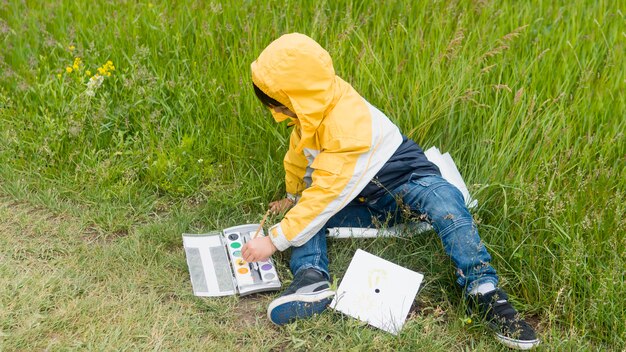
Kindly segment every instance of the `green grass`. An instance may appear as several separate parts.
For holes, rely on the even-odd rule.
[[[310,35],[331,52],[338,73],[424,147],[436,146],[451,153],[480,205],[474,213],[504,286],[539,330],[546,349],[626,349],[626,284],[626,166],[626,8],[617,1],[511,1],[387,1],[384,6],[373,1],[207,2],[44,2],[0,2],[0,286],[0,350],[33,349],[233,349],[400,350],[501,349],[477,321],[468,325],[450,264],[434,234],[405,239],[331,242],[332,273],[340,278],[357,247],[427,275],[414,313],[400,336],[394,337],[333,313],[283,328],[269,326],[263,312],[272,295],[249,298],[203,299],[192,296],[180,235],[184,231],[206,231],[259,220],[269,202],[283,196],[282,160],[289,132],[275,123],[252,94],[248,66],[268,43],[283,33],[297,31]],[[86,95],[87,69],[93,73],[110,59],[116,68],[91,97]],[[289,279],[286,253],[276,256],[285,283]],[[67,74],[77,56],[83,63]]]

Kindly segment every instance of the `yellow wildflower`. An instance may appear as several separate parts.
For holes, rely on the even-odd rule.
[[[66,67],[66,71],[68,74],[72,72],[73,71],[72,67],[68,66]]]
[[[472,319],[469,317],[463,317],[465,318],[460,318],[460,319],[462,323],[462,325],[467,325],[472,323]]]
[[[75,46],[73,45],[71,45],[67,48],[71,51],[74,51],[75,50]]]
[[[98,72],[94,77],[104,76],[109,77],[111,76],[111,72],[115,70],[115,67],[110,59],[105,64],[100,67],[97,68],[97,72]]]
[[[57,74],[57,78],[59,78],[59,79],[63,76],[60,74],[61,73]]]
[[[91,71],[90,70],[86,70],[85,74],[88,76],[91,76]]]

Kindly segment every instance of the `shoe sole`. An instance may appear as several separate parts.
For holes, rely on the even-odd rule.
[[[269,305],[267,314],[270,321],[277,325],[283,325],[295,321],[296,319],[307,318],[324,311],[330,303],[335,293],[334,291],[327,290],[323,291],[306,294],[294,294],[278,298]]]
[[[496,332],[495,334],[498,341],[509,348],[521,350],[528,350],[533,348],[538,345],[539,345],[540,341],[539,339],[531,340],[520,340],[511,338],[503,335]]]

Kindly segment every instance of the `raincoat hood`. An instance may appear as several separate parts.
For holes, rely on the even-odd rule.
[[[304,148],[310,148],[316,146],[315,133],[325,117],[337,102],[345,85],[350,86],[335,75],[331,57],[328,52],[312,39],[305,35],[297,33],[292,33],[281,36],[266,47],[251,65],[251,70],[253,83],[266,94],[284,105],[297,115],[297,119],[291,119],[301,128],[302,138],[296,149],[300,151]],[[283,121],[290,117],[283,114],[277,113],[272,110],[272,114],[276,121]]]

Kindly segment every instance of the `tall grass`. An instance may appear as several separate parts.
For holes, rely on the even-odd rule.
[[[442,2],[387,1],[384,5],[372,1],[210,2],[59,1],[53,2],[0,1],[0,169],[6,183],[24,182],[34,193],[53,191],[90,215],[90,220],[109,233],[123,233],[173,204],[196,205],[198,227],[226,226],[254,220],[268,202],[283,195],[281,159],[287,144],[288,128],[276,125],[252,94],[248,66],[268,43],[283,33],[298,31],[312,36],[332,54],[336,71],[424,147],[434,145],[451,153],[480,205],[475,215],[504,285],[519,301],[519,307],[538,318],[547,339],[581,339],[595,346],[623,348],[626,338],[625,259],[626,133],[626,27],[624,6],[615,1],[521,2],[460,1]],[[91,97],[86,94],[87,69],[93,74],[110,59],[115,68]],[[418,258],[402,255],[402,264],[420,270]],[[400,261],[398,249],[384,249],[388,259]],[[336,261],[343,264],[352,254],[339,251]],[[179,234],[171,231],[165,241],[177,241]],[[82,63],[73,68],[76,56]]]

